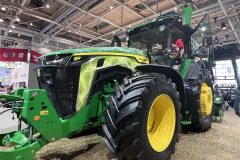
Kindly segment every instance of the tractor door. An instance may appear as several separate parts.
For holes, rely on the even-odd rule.
[[[189,53],[187,57],[183,62],[180,69],[180,72],[184,80],[191,79],[198,79],[199,77],[200,72],[202,72],[203,76],[203,77],[208,76],[212,78],[213,76],[212,72],[213,60],[214,60],[213,53],[212,37],[212,32],[209,17],[207,14],[201,21],[193,30],[190,36],[189,40],[190,48]]]

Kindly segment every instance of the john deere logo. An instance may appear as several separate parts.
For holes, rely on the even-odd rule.
[[[79,61],[81,58],[81,56],[76,56],[75,58],[74,56],[74,61]]]

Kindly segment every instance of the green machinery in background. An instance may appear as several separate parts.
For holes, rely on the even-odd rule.
[[[174,22],[179,22],[179,16],[159,16],[155,21],[136,28],[129,32],[128,48],[122,47],[106,47],[62,50],[45,55],[40,59],[36,70],[40,89],[18,89],[10,95],[1,95],[0,98],[4,99],[7,103],[6,107],[15,113],[19,121],[18,131],[0,135],[0,145],[7,148],[7,150],[0,150],[0,160],[31,160],[39,149],[48,143],[56,141],[64,137],[68,137],[93,128],[102,126],[106,139],[106,143],[109,148],[118,158],[127,160],[138,159],[164,160],[170,159],[175,150],[175,145],[179,138],[180,124],[201,131],[207,131],[211,126],[212,96],[212,81],[211,66],[208,59],[210,53],[205,55],[206,60],[201,60],[202,58],[198,51],[205,47],[209,52],[211,45],[203,35],[202,39],[203,45],[193,41],[194,35],[202,25],[203,20],[194,30],[187,26]],[[144,44],[134,46],[136,33],[143,33],[147,41],[152,43],[151,38],[157,42],[166,41],[169,48],[174,26],[178,26],[184,30],[176,31],[184,36],[186,58],[183,62],[179,71],[174,70],[171,66],[154,64],[151,57],[153,45],[148,45],[144,48]],[[152,31],[152,37],[148,37],[144,29]],[[28,124],[26,129],[21,128],[21,122]],[[158,24],[169,22],[163,27]],[[138,49],[143,49],[147,49],[147,53]],[[199,68],[192,72],[190,68]]]
[[[224,105],[226,105],[224,101],[223,95],[219,92],[215,92],[214,97],[213,113],[213,119],[214,121],[218,121],[222,122],[223,121],[224,113],[226,106]]]

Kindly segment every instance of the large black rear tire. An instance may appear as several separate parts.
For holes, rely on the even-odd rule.
[[[190,127],[192,131],[197,131],[204,132],[208,131],[211,127],[212,121],[212,112],[210,115],[204,116],[201,113],[200,98],[200,94],[201,94],[200,92],[192,96],[190,101],[191,105],[195,108],[195,112],[192,114],[192,118],[191,119],[192,123]],[[213,92],[213,87],[213,86],[211,78],[207,77],[206,76],[201,84],[206,83],[208,87],[210,87]],[[212,109],[213,107],[213,98],[212,100]],[[213,97],[213,93],[212,94],[212,99]]]
[[[103,126],[103,130],[105,134],[106,138],[106,143],[109,149],[115,154],[118,159],[131,160],[135,159],[148,160],[169,160],[171,156],[175,151],[175,145],[179,138],[178,136],[180,123],[180,108],[179,97],[175,84],[172,83],[171,79],[166,79],[166,77],[162,75],[158,74],[142,74],[144,75],[135,76],[128,79],[124,79],[124,84],[117,86],[114,94],[110,98],[109,107],[105,110],[105,114],[106,122]],[[147,128],[149,123],[148,118],[151,111],[152,105],[159,96],[160,95],[164,95],[170,98],[174,105],[174,116],[175,120],[174,127],[170,143],[168,145],[164,150],[160,152],[156,151],[149,140],[149,128]],[[161,115],[157,114],[153,114],[156,118]],[[166,113],[161,117],[168,116],[168,113]],[[159,138],[160,142],[166,139]],[[158,123],[156,119],[156,121],[154,121],[154,125]],[[164,106],[167,108],[169,106]]]

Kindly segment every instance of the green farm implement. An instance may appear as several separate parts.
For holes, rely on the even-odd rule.
[[[83,132],[96,127],[102,127],[105,135],[108,148],[120,159],[132,160],[137,159],[165,160],[170,158],[175,150],[175,145],[179,138],[180,124],[183,128],[187,126],[200,131],[207,131],[211,126],[212,98],[211,49],[211,45],[208,35],[209,31],[207,17],[194,29],[181,23],[179,16],[173,15],[161,16],[154,21],[135,28],[128,32],[128,47],[106,47],[62,50],[45,55],[40,58],[36,71],[40,89],[19,89],[10,95],[1,95],[0,98],[4,99],[7,103],[6,107],[14,112],[19,120],[18,131],[0,135],[0,145],[9,149],[0,151],[0,160],[32,160],[38,150],[48,143]],[[178,70],[173,69],[169,53],[171,47],[173,36],[178,34],[184,38],[184,48],[185,59],[182,59]],[[161,56],[166,58],[170,63],[166,65],[164,60],[160,65],[153,62],[152,58],[157,45],[168,46]],[[115,38],[113,44],[121,45],[119,39]],[[21,122],[27,124],[27,128],[21,128]],[[200,36],[201,40],[195,39]],[[185,22],[190,18],[186,17]],[[205,55],[200,55],[204,51]],[[205,34],[203,37],[200,33]]]

